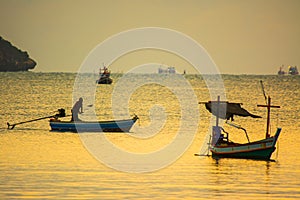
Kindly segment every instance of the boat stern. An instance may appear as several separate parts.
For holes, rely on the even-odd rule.
[[[273,145],[274,146],[275,146],[281,132],[282,128],[277,128],[277,130],[274,136]]]

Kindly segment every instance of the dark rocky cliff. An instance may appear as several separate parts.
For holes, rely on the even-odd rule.
[[[35,65],[36,67],[36,62],[32,59],[31,59],[26,51],[25,52],[15,47],[9,42],[5,40],[0,36],[0,71],[27,71],[30,69],[34,69]]]

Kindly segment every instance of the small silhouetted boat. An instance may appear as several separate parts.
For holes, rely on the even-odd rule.
[[[283,69],[284,66],[282,64],[282,68],[281,66],[277,74],[280,75],[285,75],[286,74],[284,70]]]
[[[248,135],[246,130],[239,125],[226,121],[226,123],[236,128],[241,129],[245,132],[248,143],[238,143],[234,142],[229,139],[229,133],[219,126],[219,118],[222,118],[228,120],[231,118],[233,121],[233,115],[237,115],[245,117],[250,116],[255,118],[259,118],[259,116],[251,114],[246,109],[241,108],[240,103],[230,103],[226,101],[220,101],[219,96],[217,101],[210,101],[205,103],[206,107],[212,114],[216,116],[216,125],[212,127],[212,133],[211,138],[209,144],[209,150],[212,154],[212,157],[217,159],[220,158],[238,158],[249,159],[266,160],[270,160],[271,155],[275,151],[276,147],[275,146],[281,131],[281,128],[277,128],[276,132],[274,136],[270,136],[269,132],[270,120],[270,108],[279,108],[279,106],[271,106],[271,97],[268,97],[268,105],[258,105],[258,107],[267,107],[267,129],[265,138],[257,141],[250,142]]]
[[[121,120],[101,121],[62,121],[57,118],[54,118],[50,119],[50,126],[52,131],[73,132],[129,132],[131,128],[138,119],[139,118],[135,115],[133,118],[129,119]]]
[[[96,82],[99,84],[110,84],[114,81],[110,78],[110,72],[106,66],[104,66],[102,70],[101,67],[99,73],[99,78]]]

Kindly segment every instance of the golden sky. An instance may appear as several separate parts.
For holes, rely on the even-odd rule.
[[[28,51],[29,55],[38,63],[34,71],[51,72],[59,71],[68,72],[76,72],[90,52],[100,43],[112,36],[126,30],[145,27],[160,27],[175,30],[189,36],[204,47],[217,65],[221,73],[230,74],[276,74],[280,66],[284,63],[286,71],[288,65],[300,65],[300,0],[294,0],[206,0],[62,0],[0,0],[0,14],[1,36],[23,50]],[[180,71],[184,69],[185,62],[166,54],[162,55],[156,52],[138,52],[136,56],[129,55],[126,60],[126,55],[111,67],[112,71],[124,72],[133,65],[152,62],[175,66]]]

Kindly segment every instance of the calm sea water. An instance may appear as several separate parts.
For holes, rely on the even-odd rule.
[[[160,80],[176,83],[172,86],[186,93],[186,85],[178,84],[183,77],[162,75],[131,75],[131,82],[150,80],[149,83],[140,85],[128,98],[128,113],[137,115],[141,118],[134,126],[130,134],[106,133],[104,138],[125,151],[144,155],[158,151],[174,141],[192,138],[191,145],[177,158],[172,150],[166,155],[130,166],[123,166],[124,168],[114,169],[104,162],[95,158],[91,151],[83,143],[80,134],[50,132],[48,119],[16,126],[12,131],[7,129],[6,122],[14,123],[51,115],[59,108],[65,108],[68,114],[72,106],[73,87],[76,74],[64,73],[0,73],[1,80],[0,151],[0,199],[208,199],[295,199],[300,198],[300,131],[300,76],[276,76],[230,75],[223,76],[227,99],[232,102],[240,102],[252,113],[261,115],[263,119],[235,118],[235,123],[240,124],[248,130],[250,140],[264,138],[265,131],[266,110],[255,105],[265,103],[259,81],[263,80],[266,92],[271,96],[274,105],[280,105],[282,109],[272,109],[272,135],[277,126],[282,127],[277,149],[273,154],[274,162],[234,159],[222,159],[217,161],[209,157],[196,157],[194,153],[199,153],[209,129],[211,117],[202,104],[198,105],[196,110],[199,115],[197,127],[179,129],[190,122],[195,114],[182,119],[182,101],[170,88],[156,82],[155,76]],[[118,81],[122,76],[113,76],[114,84],[97,86],[92,97],[96,102],[85,99],[85,112],[81,117],[88,120],[94,108],[98,119],[112,119],[114,103],[112,96]],[[198,102],[210,100],[209,90],[201,77],[189,75],[184,77],[191,86]],[[95,148],[105,151],[112,165],[122,166],[122,158],[102,145]],[[230,132],[232,140],[241,142],[246,140],[244,133],[225,125],[224,128]],[[173,157],[174,161],[156,169],[156,164]],[[134,169],[148,168],[153,165],[150,171],[145,173],[134,173]],[[142,136],[147,129],[152,131],[150,136]],[[99,134],[84,134],[88,137],[99,137]],[[120,92],[116,98],[127,99]],[[121,170],[131,168],[133,174]],[[123,84],[125,92],[127,84]],[[183,93],[187,100],[189,96]],[[125,114],[123,118],[131,117]],[[180,136],[176,138],[178,131]]]

